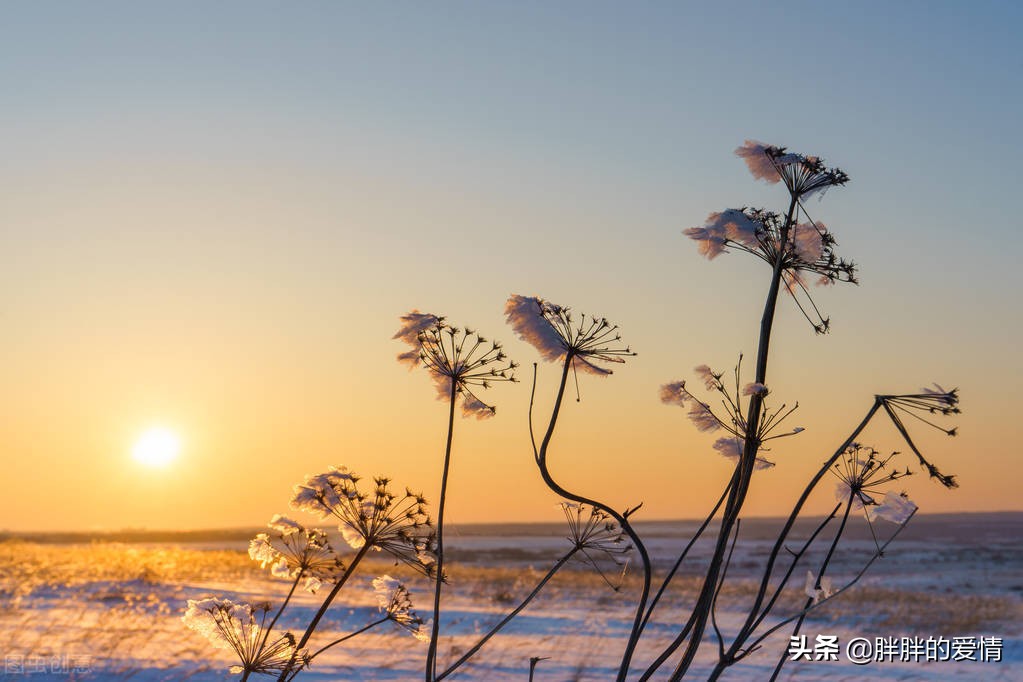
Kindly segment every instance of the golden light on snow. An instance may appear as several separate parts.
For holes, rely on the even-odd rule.
[[[176,458],[180,450],[180,438],[171,430],[161,427],[153,427],[144,432],[137,440],[132,450],[133,458],[138,462],[149,467],[160,468],[165,467]]]

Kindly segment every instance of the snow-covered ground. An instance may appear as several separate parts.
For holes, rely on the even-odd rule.
[[[218,596],[243,601],[281,601],[289,585],[271,578],[245,555],[243,541],[221,550],[198,544],[44,544],[0,541],[0,636],[4,644],[3,680],[41,680],[231,680],[232,656],[183,626],[181,616],[188,599]],[[1023,550],[1019,542],[1023,514],[943,516],[917,519],[857,585],[809,617],[802,630],[812,650],[818,635],[838,637],[838,661],[790,661],[780,680],[1023,680]],[[535,671],[536,681],[612,680],[630,624],[640,581],[632,571],[617,592],[582,564],[560,572],[535,601],[471,661],[446,679],[484,681],[527,680],[530,657],[543,657]],[[452,528],[450,584],[445,593],[440,668],[453,661],[526,594],[568,545],[563,533],[553,526]],[[426,645],[388,622],[323,654],[298,680],[421,680]],[[365,564],[338,599],[314,641],[329,642],[380,617],[370,581],[385,572],[407,580],[419,613],[426,618],[431,595],[426,581],[377,557]],[[727,638],[740,624],[754,587],[755,570],[770,549],[771,523],[750,522],[730,566],[730,583],[722,593],[718,625]],[[671,640],[696,589],[709,542],[698,544],[678,583],[651,623],[636,658],[637,671]],[[896,641],[894,657],[931,638],[947,656],[1000,657],[1001,661],[886,661],[857,665],[847,659],[846,645],[855,639]],[[766,680],[788,643],[788,630],[782,629],[755,653],[729,670],[722,679]],[[659,522],[642,526],[661,576],[689,526]],[[837,586],[854,574],[874,545],[864,528],[854,528],[850,547],[829,570]],[[790,614],[803,599],[805,569],[819,564],[819,554],[806,556],[779,605],[778,615]],[[318,605],[321,595],[300,595],[277,627],[299,629]],[[689,678],[704,679],[717,654],[712,631]],[[652,679],[665,679],[671,667],[665,667]]]

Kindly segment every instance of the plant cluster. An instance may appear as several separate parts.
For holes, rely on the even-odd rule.
[[[620,589],[620,576],[631,562],[641,574],[631,627],[624,641],[616,680],[682,679],[691,673],[696,652],[711,638],[717,642],[717,659],[710,680],[764,647],[767,638],[784,628],[797,635],[806,616],[853,586],[909,522],[918,508],[900,487],[914,469],[898,451],[885,456],[857,440],[878,415],[887,416],[919,467],[947,488],[957,483],[925,457],[910,434],[911,425],[922,424],[953,436],[957,430],[939,425],[937,419],[959,413],[959,392],[936,386],[915,393],[875,395],[862,421],[822,461],[791,508],[764,563],[750,603],[737,605],[746,618],[736,631],[724,633],[717,617],[740,527],[743,509],[754,478],[780,462],[769,450],[777,441],[797,436],[805,429],[790,424],[799,403],[777,399],[768,382],[769,351],[778,299],[787,293],[818,334],[829,332],[830,322],[815,302],[810,286],[857,282],[855,264],[836,254],[837,242],[830,229],[807,213],[805,199],[848,183],[849,175],[817,158],[749,140],[736,150],[755,178],[785,187],[788,207],[782,212],[744,206],[711,213],[703,225],[683,231],[709,260],[730,252],[746,253],[767,264],[770,274],[751,376],[743,371],[742,357],[729,375],[699,364],[694,371],[703,388],[694,393],[683,379],[663,384],[659,395],[663,403],[683,407],[698,431],[719,435],[711,448],[728,460],[733,471],[715,506],[663,576],[656,576],[645,542],[631,521],[640,504],[621,510],[562,484],[551,471],[555,434],[570,376],[578,386],[578,372],[605,377],[635,353],[623,341],[619,328],[602,316],[581,314],[543,298],[514,294],[505,302],[505,317],[516,335],[534,347],[543,361],[558,364],[561,378],[545,423],[534,429],[537,362],[534,366],[528,429],[534,460],[543,483],[560,498],[569,528],[567,549],[522,601],[454,662],[439,661],[445,579],[445,512],[456,412],[481,419],[497,414],[485,391],[498,383],[515,381],[516,363],[509,361],[501,345],[468,328],[451,326],[443,316],[414,310],[403,316],[395,338],[409,346],[397,359],[427,372],[449,411],[436,523],[431,522],[422,494],[391,494],[387,478],[376,478],[370,491],[359,490],[359,478],[343,467],[310,477],[295,489],[292,507],[333,521],[355,555],[342,558],[323,533],[279,516],[252,543],[249,554],[276,576],[293,581],[290,593],[271,618],[269,604],[251,606],[213,599],[189,603],[185,623],[237,654],[243,679],[256,672],[289,680],[308,668],[320,653],[386,621],[428,642],[423,669],[425,682],[442,681],[473,657],[535,598],[560,569],[573,559],[595,568],[613,589]],[[407,587],[386,575],[373,580],[382,615],[374,622],[314,651],[308,645],[324,614],[369,550],[385,552],[431,579],[433,589],[431,617],[426,621],[414,613]],[[674,630],[670,642],[642,661],[636,654],[664,596],[678,589],[676,579],[693,546],[712,524],[718,531],[709,560],[701,568],[701,585],[684,618],[658,622]],[[828,572],[853,515],[862,513],[874,536],[873,551],[863,558],[859,572],[841,582]],[[271,632],[299,584],[309,590],[331,587],[301,636]],[[792,532],[810,497],[830,476],[836,480],[836,504],[808,537],[797,540]],[[786,612],[782,595],[797,575],[804,575],[802,608]],[[531,679],[542,657],[522,662]],[[824,557],[810,566],[811,547],[821,546]],[[787,658],[781,652],[772,679],[776,678]]]

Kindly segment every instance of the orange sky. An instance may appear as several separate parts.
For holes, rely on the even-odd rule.
[[[534,349],[514,338],[501,313],[509,293],[532,294],[612,319],[638,354],[609,378],[579,377],[583,401],[567,403],[551,455],[552,468],[571,489],[625,506],[644,502],[642,519],[697,517],[715,501],[730,469],[679,410],[658,403],[658,387],[704,363],[729,371],[740,351],[752,356],[769,272],[737,252],[706,262],[680,231],[729,206],[758,205],[784,210],[784,191],[755,181],[731,151],[748,136],[822,156],[850,172],[852,182],[807,205],[839,237],[839,253],[860,263],[862,285],[817,291],[834,331],[817,338],[788,300],[781,300],[768,378],[774,397],[802,405],[791,423],[807,429],[772,452],[777,468],[757,476],[746,510],[753,515],[783,515],[809,475],[869,407],[874,392],[912,392],[935,381],[962,389],[959,438],[918,430],[921,445],[943,469],[960,475],[961,489],[947,492],[919,475],[908,488],[924,512],[1022,509],[1017,489],[1021,315],[1012,164],[1022,87],[964,76],[978,91],[947,109],[931,106],[938,72],[977,73],[1002,60],[1000,41],[985,41],[981,53],[933,52],[941,41],[902,44],[890,70],[841,71],[826,59],[810,68],[821,90],[813,107],[752,112],[749,104],[792,89],[744,40],[714,72],[696,71],[689,52],[704,49],[658,29],[680,18],[635,14],[621,59],[604,54],[616,19],[605,12],[579,25],[569,17],[482,17],[480,25],[430,16],[388,18],[366,9],[365,33],[334,17],[296,9],[292,32],[279,36],[272,16],[255,10],[227,35],[142,7],[117,17],[134,28],[116,31],[98,15],[68,33],[26,7],[5,47],[19,99],[0,116],[12,137],[2,181],[0,316],[4,323],[0,434],[4,458],[0,529],[251,527],[286,509],[292,484],[335,463],[437,496],[446,414],[427,376],[396,363],[398,316],[413,308],[438,313],[504,342],[523,383],[493,387],[496,419],[457,422],[449,508],[452,522],[559,519],[532,461],[525,419]],[[154,423],[176,430],[184,446],[167,469],[146,468],[130,456],[137,437]],[[815,15],[806,20],[837,41],[847,28],[869,44],[873,28]],[[542,363],[535,419],[546,419],[558,369]],[[902,449],[892,428],[884,426],[862,439],[881,450]],[[894,123],[883,126],[857,107],[869,100]],[[955,21],[935,15],[935,32],[956,33]],[[524,60],[517,38],[529,34],[535,55]],[[813,509],[830,509],[830,483]],[[707,27],[731,25],[708,9]],[[548,26],[551,36],[525,32],[532,25]],[[214,12],[210,27],[234,19]],[[431,43],[423,35],[465,38]]]

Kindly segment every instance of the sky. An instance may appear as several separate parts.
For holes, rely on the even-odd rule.
[[[438,496],[447,415],[425,372],[399,366],[398,317],[415,308],[503,341],[522,381],[489,389],[496,417],[456,422],[448,510],[449,522],[557,520],[556,499],[541,483],[530,453],[527,414],[535,349],[515,337],[502,315],[509,294],[533,295],[614,321],[637,355],[607,378],[582,376],[562,414],[549,459],[564,486],[623,507],[643,502],[642,519],[696,518],[710,510],[731,470],[680,409],[658,403],[658,387],[705,363],[729,372],[742,352],[753,357],[769,273],[762,263],[735,252],[707,262],[681,231],[730,206],[786,207],[785,189],[756,181],[732,151],[748,137],[823,157],[853,178],[807,206],[839,239],[838,253],[859,263],[861,283],[814,292],[833,329],[817,337],[789,300],[780,301],[767,382],[777,399],[801,404],[791,423],[807,428],[771,451],[777,467],[756,476],[745,511],[752,516],[785,514],[813,472],[856,425],[877,393],[910,393],[935,381],[962,391],[958,438],[914,429],[927,454],[962,483],[951,492],[919,475],[905,487],[924,512],[1019,510],[1021,337],[1018,206],[1023,110],[1022,10],[1017,3],[639,3],[5,2],[0,31],[3,161],[0,165],[0,410],[0,528],[15,530],[238,527],[259,525],[288,507],[292,485],[335,464]],[[139,436],[157,425],[180,438],[180,454],[165,467],[147,466],[131,457]],[[551,407],[559,368],[540,362],[533,420],[542,427]],[[879,422],[862,439],[882,451],[904,449],[892,428]],[[820,513],[833,505],[830,483],[812,502]]]

